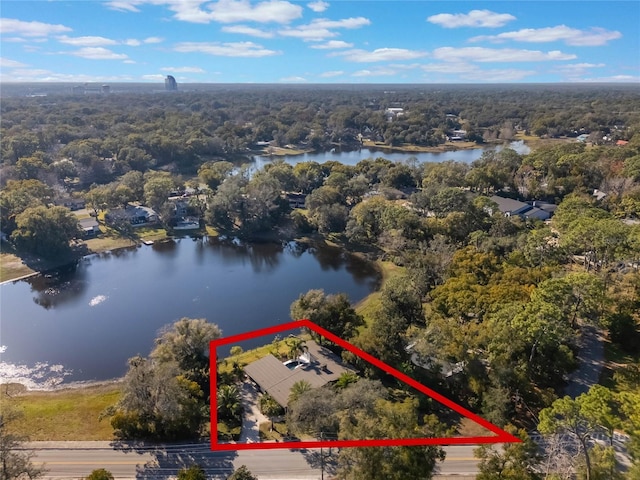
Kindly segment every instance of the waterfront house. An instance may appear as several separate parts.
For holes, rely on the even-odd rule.
[[[80,228],[83,232],[83,238],[92,238],[96,236],[100,233],[99,225],[96,219],[92,217],[88,218],[85,218],[78,221]]]
[[[105,216],[106,223],[113,224],[123,221],[128,221],[133,227],[143,226],[155,223],[159,220],[158,214],[152,209],[146,206],[129,204],[124,208],[110,211]]]
[[[319,388],[338,379],[344,373],[350,372],[355,373],[355,371],[345,366],[340,358],[328,349],[319,345],[313,341],[306,341],[303,348],[304,353],[292,362],[283,362],[270,354],[248,365],[244,369],[245,373],[253,382],[257,384],[261,391],[270,395],[282,406],[286,408],[291,389],[297,381],[306,381],[314,388]]]

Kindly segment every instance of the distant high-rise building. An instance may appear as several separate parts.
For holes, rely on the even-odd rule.
[[[102,85],[101,90],[103,94],[109,94],[111,90],[110,86],[105,84],[106,85]]]
[[[177,83],[174,77],[170,75],[168,75],[165,79],[165,90],[168,91],[176,91],[178,90]]]

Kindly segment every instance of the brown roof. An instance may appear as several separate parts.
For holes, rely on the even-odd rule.
[[[305,352],[308,353],[309,363],[292,370],[272,355],[268,355],[248,365],[244,369],[245,373],[259,385],[262,391],[267,392],[282,406],[286,407],[293,383],[303,380],[309,382],[313,388],[318,388],[336,380],[345,372],[353,372],[353,370],[342,365],[341,360],[337,356],[327,349],[318,345],[312,341],[305,341]]]

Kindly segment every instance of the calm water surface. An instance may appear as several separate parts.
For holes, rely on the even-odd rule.
[[[352,302],[357,302],[374,290],[380,278],[371,265],[338,249],[310,247],[295,243],[246,245],[230,241],[183,238],[170,242],[94,255],[82,259],[75,269],[52,278],[37,277],[0,286],[1,303],[0,308],[0,379],[21,381],[33,387],[41,387],[61,382],[110,379],[125,374],[127,359],[136,354],[148,355],[159,328],[182,317],[206,318],[220,326],[225,336],[289,321],[289,305],[301,294],[312,288],[322,288],[328,293],[346,292]],[[253,346],[266,342],[256,339]]]
[[[347,151],[318,152],[292,156],[283,156],[275,157],[293,165],[301,162],[314,161],[321,164],[328,161],[335,161],[352,166],[365,159],[382,157],[395,162],[405,161],[410,158],[414,158],[419,162],[441,162],[452,160],[459,162],[470,163],[480,158],[484,151],[494,149],[499,150],[504,147],[498,146],[485,149],[481,148],[443,152],[417,152],[413,153],[393,152],[364,148],[359,150]],[[521,154],[526,154],[530,152],[530,148],[522,141],[515,141],[505,145]],[[268,156],[254,156],[253,168],[260,169],[273,159]]]

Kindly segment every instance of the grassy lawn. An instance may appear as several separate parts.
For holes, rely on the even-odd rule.
[[[54,441],[83,440],[113,440],[113,430],[108,419],[98,420],[100,413],[107,407],[116,403],[120,396],[119,384],[104,385],[49,391],[25,391],[13,396],[8,400],[3,390],[3,402],[14,404],[24,415],[16,424],[17,431],[28,436],[30,440],[35,441],[47,440]]]
[[[288,430],[287,426],[285,422],[274,422],[273,426],[273,430],[271,430],[271,421],[267,422],[264,422],[259,425],[259,435],[262,440],[272,440],[283,441],[284,436]]]
[[[226,441],[237,440],[240,438],[242,426],[230,426],[220,421],[217,425],[218,441]]]
[[[245,351],[238,355],[228,357],[222,360],[218,365],[218,371],[220,374],[232,372],[233,367],[233,363],[236,362],[243,366],[251,363],[270,354],[274,354],[277,357],[286,357],[290,348],[286,343],[284,339],[279,341],[276,346],[272,342],[272,338],[265,337],[263,341],[269,342],[260,347]],[[310,339],[310,335],[298,335],[304,339]],[[285,331],[282,336],[286,335]]]
[[[10,253],[4,253],[0,253],[0,282],[14,279],[34,273],[34,271],[26,265],[22,263],[22,260],[18,257]]]
[[[103,252],[120,248],[135,246],[137,244],[129,239],[113,235],[103,235],[96,238],[86,240],[85,242],[90,251],[94,253]]]
[[[374,313],[381,308],[381,295],[379,290],[370,294],[361,301],[355,306],[357,312],[365,318],[365,321],[368,325]],[[382,284],[390,279],[400,275],[404,273],[404,268],[400,267],[389,261],[377,261],[376,264],[378,267],[382,274]]]
[[[155,228],[151,227],[139,227],[134,230],[135,234],[143,241],[157,241],[164,240],[170,238],[164,228],[160,227]]]

